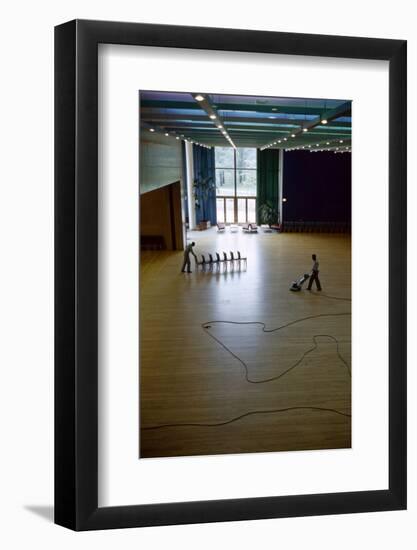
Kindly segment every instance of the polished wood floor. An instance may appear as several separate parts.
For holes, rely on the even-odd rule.
[[[140,302],[141,320],[140,349],[140,457],[150,457],[341,448],[351,447],[351,302],[351,241],[347,236],[320,234],[241,234],[217,234],[215,229],[188,234],[188,239],[196,241],[196,253],[237,250],[248,257],[247,269],[237,271],[180,273],[183,252],[141,252]],[[288,288],[293,280],[311,269],[311,253],[319,256],[322,291],[291,293]],[[245,322],[250,324],[228,324],[221,321]]]

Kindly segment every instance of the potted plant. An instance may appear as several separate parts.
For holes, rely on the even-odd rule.
[[[271,225],[277,223],[278,215],[277,210],[274,205],[271,201],[267,201],[261,205],[258,209],[259,217],[261,224],[267,224],[271,229]]]

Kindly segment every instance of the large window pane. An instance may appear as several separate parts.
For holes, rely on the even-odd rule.
[[[256,199],[247,199],[248,205],[247,204],[248,210],[248,220],[247,218],[248,223],[256,223]]]
[[[257,155],[257,151],[253,148],[240,148],[236,150],[236,155],[234,149],[229,147],[215,147],[215,154],[216,182],[216,194],[218,198],[216,205],[217,209],[217,218],[219,222],[230,223],[256,222]]]
[[[216,194],[219,196],[232,196],[235,194],[234,187],[234,169],[220,169],[216,168]]]
[[[225,199],[226,203],[226,223],[234,223],[235,219],[234,218],[234,199],[232,198],[227,198],[229,199]]]
[[[215,147],[215,164],[216,168],[234,168],[234,149],[231,147]]]
[[[250,169],[256,169],[257,165],[257,156],[256,149],[252,148],[237,148],[237,156],[236,160],[237,164],[237,168]]]
[[[237,169],[237,195],[244,196],[256,196],[256,170],[243,170]]]
[[[217,222],[222,223],[226,222],[225,221],[224,208],[224,199],[222,198],[217,198],[216,203],[217,218]]]
[[[246,199],[244,198],[239,198],[237,199],[238,203],[238,223],[246,223]]]

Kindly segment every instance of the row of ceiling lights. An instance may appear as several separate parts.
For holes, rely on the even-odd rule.
[[[269,144],[262,148],[260,149],[263,150],[273,146],[282,143],[282,141],[286,141],[289,139],[287,138],[283,138],[282,140],[278,140]],[[329,121],[325,118],[321,118],[320,123],[321,124],[326,125]],[[309,132],[309,128],[305,127],[302,128],[303,133]],[[292,133],[290,138],[295,138],[296,134]],[[276,117],[275,116],[271,116],[268,118],[272,119]],[[276,111],[278,109],[274,108],[273,107],[272,111]],[[341,140],[340,143],[343,143],[343,140]],[[329,143],[326,144],[329,145]]]
[[[282,140],[278,140],[269,144],[262,148],[260,150],[264,150],[280,144],[284,141],[284,142],[288,142],[288,138],[283,138]],[[296,147],[291,149],[287,149],[285,150],[304,149],[311,148],[313,144],[311,144],[307,146]],[[338,143],[343,144],[345,140],[338,140]],[[320,145],[324,145],[317,142],[316,147],[320,147]],[[326,142],[327,146],[331,145],[331,142]],[[294,138],[296,137],[295,134],[292,134],[291,137]]]
[[[175,133],[163,132],[164,131],[158,132],[154,129],[156,128],[149,128],[150,133],[155,133],[155,132],[159,133],[163,133],[167,137],[175,137],[176,140],[180,140],[186,141],[199,146],[202,147],[209,149],[212,147],[193,140],[191,138],[187,137],[182,134],[178,136]]]
[[[190,138],[183,135],[178,136],[172,133],[166,132],[163,134],[167,137],[175,137],[176,140],[180,140],[186,141],[199,146],[209,149],[212,147],[193,140]],[[301,149],[305,150],[306,149],[311,151],[309,152],[324,151],[330,151],[335,149],[329,149],[325,148],[317,150],[318,149],[311,149],[313,145],[309,144],[311,145],[284,149],[287,151],[299,150]],[[277,142],[274,142],[261,149],[262,150],[272,147],[275,145],[282,143],[282,141],[287,141],[287,138],[283,138],[283,140],[277,140]],[[152,133],[157,132],[153,127],[148,130]],[[350,147],[345,147],[345,150],[350,151]],[[342,148],[336,147],[335,152]],[[339,140],[339,143],[342,144],[344,140]],[[217,128],[223,128],[221,124]],[[330,142],[326,142],[326,145],[330,145]],[[319,142],[315,146],[320,147]],[[235,148],[234,143],[232,146]]]
[[[236,147],[234,143],[229,135],[227,131],[218,119],[218,117],[214,112],[209,114],[209,117],[227,140],[234,149],[236,149]],[[198,94],[194,96],[194,99],[199,102],[203,102],[206,99],[204,95]]]
[[[349,147],[341,148],[337,147],[334,149],[327,148],[315,149],[307,149],[310,153],[319,152],[329,152],[340,153],[351,152],[351,150]],[[302,149],[306,149],[304,147],[302,148],[296,147],[298,148],[286,149],[284,150],[287,151],[293,151]]]

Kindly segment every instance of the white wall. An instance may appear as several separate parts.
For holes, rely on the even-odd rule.
[[[404,549],[415,548],[417,539],[416,450],[417,433],[416,364],[416,241],[417,216],[410,210],[409,263],[410,283],[409,294],[410,345],[409,356],[409,511],[403,512],[276,520],[210,525],[168,527],[76,534],[55,526],[43,517],[51,515],[53,456],[53,156],[53,26],[76,17],[81,18],[243,28],[398,38],[409,39],[409,151],[416,151],[417,41],[413,3],[405,0],[337,4],[333,1],[317,1],[238,3],[213,0],[206,6],[196,2],[159,0],[144,2],[125,0],[41,0],[37,2],[15,0],[4,5],[2,11],[1,45],[2,61],[0,135],[1,141],[0,184],[4,194],[0,200],[1,247],[0,290],[1,353],[0,416],[2,428],[0,432],[0,515],[2,522],[0,542],[6,548],[90,548],[92,544],[104,550],[108,548],[225,548],[229,546],[244,548],[263,547],[345,549],[372,547],[387,549],[395,546]],[[409,154],[410,209],[416,206],[416,155]]]

